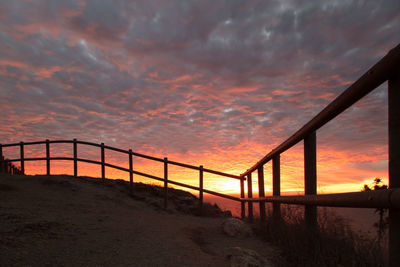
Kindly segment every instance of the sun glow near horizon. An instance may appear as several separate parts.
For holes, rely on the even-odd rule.
[[[318,174],[317,183],[317,194],[331,193],[354,192],[360,191],[364,184],[370,184],[375,177],[380,177],[387,182],[387,170],[358,170],[353,167],[348,165],[346,160],[341,159],[342,166],[335,165],[332,169],[332,164],[338,164],[338,160],[334,159],[330,161],[325,160],[317,163],[317,170]],[[302,147],[297,148],[290,152],[298,155],[285,155],[281,164],[281,195],[297,195],[304,194],[304,170],[301,151]],[[240,181],[236,179],[225,177],[204,172],[204,189],[231,195],[240,196]],[[199,185],[199,171],[187,169],[169,164],[168,171],[168,179],[174,181],[198,187]],[[244,163],[236,162],[227,164],[223,156],[218,161],[215,154],[212,159],[202,158],[197,160],[204,163],[203,167],[231,174],[240,175],[240,168],[234,168],[235,164],[239,166],[247,165]],[[164,174],[163,163],[138,159],[134,157],[133,165],[135,170],[156,176],[162,179]],[[78,176],[101,177],[101,166],[88,163],[78,162]],[[51,174],[64,174],[73,175],[73,161],[51,161]],[[45,161],[36,161],[38,162],[27,161],[25,165],[26,174],[34,175],[37,174],[45,174],[46,170]],[[271,163],[264,164],[264,190],[266,196],[272,195],[272,174]],[[113,179],[121,179],[129,181],[129,174],[126,172],[107,167],[105,171],[106,178]],[[122,167],[129,168],[128,160],[111,154],[107,154],[106,162],[114,164]],[[143,182],[163,186],[162,182],[134,174],[133,177],[134,182]],[[252,188],[254,197],[258,197],[258,178],[257,171],[252,173]],[[84,158],[99,160],[98,153],[85,153],[80,149],[81,154],[86,154]],[[26,154],[33,158],[36,152],[40,156],[40,149],[30,150],[26,148]],[[177,186],[170,184],[169,186],[189,191],[197,195],[197,191]],[[62,149],[62,152],[57,154],[57,156],[70,156],[70,152],[66,151],[68,149]],[[187,163],[184,158],[175,158],[171,160]],[[245,195],[247,198],[248,185],[245,181]],[[232,168],[217,168],[224,165]]]

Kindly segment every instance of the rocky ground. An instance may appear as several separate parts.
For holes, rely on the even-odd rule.
[[[270,266],[278,254],[276,249],[255,236],[249,226],[238,219],[229,217],[229,213],[221,211],[218,207],[207,204],[199,210],[198,199],[188,192],[173,189],[169,189],[169,203],[167,211],[163,208],[164,204],[162,188],[141,184],[135,184],[133,196],[129,190],[129,184],[120,180],[107,180],[102,183],[100,179],[88,178],[76,178],[69,176],[44,176],[0,175],[0,266]]]

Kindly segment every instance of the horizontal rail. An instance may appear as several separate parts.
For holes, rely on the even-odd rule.
[[[220,193],[205,189],[203,189],[203,192],[206,193],[217,196],[224,198],[230,199],[232,200],[241,202],[242,200],[238,197],[236,197]]]
[[[397,45],[384,57],[341,94],[317,115],[294,134],[281,144],[270,152],[240,176],[244,176],[256,170],[259,166],[264,164],[271,160],[274,156],[282,153],[298,143],[311,133],[315,131],[337,116],[349,107],[362,98],[395,74],[400,68],[400,45]]]
[[[92,160],[88,159],[78,158],[75,160],[82,162],[84,162],[94,164],[100,165],[103,164],[99,161]],[[74,158],[72,158],[70,159],[74,160]],[[52,159],[51,157],[50,160]]]
[[[145,158],[151,160],[160,162],[164,162],[164,159],[158,158],[151,156],[146,155],[139,153],[136,152],[132,152],[133,155],[136,156],[143,158]]]
[[[112,164],[108,163],[104,163],[104,167],[105,166],[117,169],[123,171],[129,172],[131,171],[127,168],[122,167]]]
[[[241,179],[245,181],[246,179],[247,178],[236,175],[226,173],[209,169],[205,168],[201,169],[205,172],[206,172],[214,174],[231,178],[238,179],[240,180]],[[168,163],[174,165],[186,168],[188,168],[196,170],[200,170],[200,167],[195,166],[187,164],[177,162],[168,160]]]
[[[360,192],[344,193],[330,194],[310,195],[288,196],[274,196],[254,198],[241,198],[242,201],[249,202],[269,202],[286,204],[307,205],[334,207],[372,208],[383,208],[400,209],[400,188],[395,189],[376,190]]]
[[[200,190],[200,188],[195,186],[189,185],[182,183],[170,180],[168,180],[168,184],[172,184],[183,187],[192,189],[198,191]]]
[[[53,140],[48,142],[51,144],[54,143],[73,143],[73,140]],[[25,142],[22,144],[27,145],[31,145],[46,144],[46,141],[36,141],[34,142]],[[20,143],[10,143],[8,144],[1,144],[2,147],[9,147],[16,146],[20,146]],[[83,141],[77,141],[77,143],[81,142]]]
[[[9,144],[2,144],[2,147],[7,147],[18,146],[21,144],[19,143],[11,143]]]
[[[245,181],[246,179],[247,178],[235,175],[230,174],[217,171],[205,168],[203,168],[203,171],[206,172],[222,176],[226,176],[227,177],[236,179]]]
[[[24,142],[24,145],[33,145],[44,144],[47,142],[45,141],[37,141],[35,142]]]
[[[49,159],[54,160],[72,160],[73,162],[74,159],[70,157],[52,157]]]
[[[46,157],[41,157],[37,158],[24,158],[24,161],[35,161],[46,160]],[[16,159],[13,161],[20,161],[20,159]]]
[[[168,163],[174,165],[182,167],[196,170],[200,170],[200,168],[196,166],[191,165],[178,162],[168,160]]]
[[[70,157],[51,157],[48,159],[53,160],[74,160],[74,158]],[[24,158],[24,161],[36,161],[45,160],[48,158],[44,157],[39,157],[37,158]],[[19,159],[4,159],[3,162],[18,162],[21,160]],[[83,159],[78,159],[78,161],[86,161]]]
[[[122,153],[127,154],[129,154],[129,150],[125,150],[109,146],[106,146],[105,144],[104,148],[110,150],[111,150]],[[101,148],[101,145],[100,146]]]
[[[96,143],[84,141],[80,141],[76,140],[76,143],[79,144],[88,145],[90,146],[101,147],[101,145]]]
[[[132,172],[135,174],[143,176],[149,178],[160,181],[164,181],[164,179],[156,176],[152,175],[137,171],[133,170]]]
[[[20,161],[20,159],[5,159],[1,161],[5,162],[13,162]]]
[[[49,141],[50,144],[55,143],[72,143],[75,141],[71,140],[52,140],[54,141]]]

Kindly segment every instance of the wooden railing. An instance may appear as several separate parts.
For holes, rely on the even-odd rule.
[[[209,190],[203,187],[204,172],[239,180],[244,183],[245,178],[239,176],[205,168],[202,166],[196,166],[169,160],[166,158],[158,158],[134,152],[131,149],[127,150],[104,145],[104,143],[99,144],[75,140],[49,140],[33,142],[25,142],[5,144],[0,144],[0,173],[5,171],[5,167],[14,162],[20,162],[20,173],[25,174],[25,162],[30,161],[46,161],[46,174],[51,175],[51,161],[62,160],[73,161],[74,177],[78,176],[78,162],[84,162],[94,164],[101,165],[101,178],[105,180],[105,166],[123,171],[128,172],[131,191],[133,193],[133,174],[160,181],[164,183],[164,205],[167,209],[168,201],[168,184],[170,184],[199,191],[199,201],[200,207],[203,203],[203,194],[205,193],[232,200],[241,202],[240,198],[233,196]],[[168,174],[168,164],[199,171],[199,186],[194,186],[175,181],[169,179]],[[163,163],[164,167],[164,177],[160,177],[150,174],[138,171],[133,168],[133,157],[137,157]],[[101,161],[81,158],[78,157],[78,144],[92,146],[100,148]],[[105,154],[106,149],[128,155],[129,166],[125,167],[105,162]],[[57,144],[72,144],[73,157],[52,157],[50,154],[50,144]],[[46,157],[25,157],[24,149],[28,146],[33,145],[39,145],[45,143],[46,151]],[[3,147],[20,147],[20,157],[15,159],[3,159]]]
[[[248,218],[253,219],[253,202],[260,202],[260,218],[265,220],[265,202],[273,202],[273,216],[280,218],[280,203],[305,205],[305,222],[311,227],[317,227],[317,206],[375,208],[389,208],[389,230],[390,264],[394,266],[400,262],[400,44],[392,50],[311,120],[289,138],[270,152],[240,176],[247,179],[248,195],[245,199],[243,189],[241,194],[242,206],[242,215],[246,215],[244,202],[248,202]],[[317,146],[316,131],[345,110],[386,81],[388,81],[388,100],[389,120],[388,124],[389,140],[389,189],[376,191],[335,194],[317,195],[317,165],[316,150]],[[304,196],[280,196],[281,191],[280,186],[281,181],[280,174],[280,154],[297,144],[304,139]],[[272,176],[273,196],[266,198],[264,190],[264,165],[272,159]],[[258,180],[259,194],[257,198],[252,197],[252,174],[255,170],[258,174]]]

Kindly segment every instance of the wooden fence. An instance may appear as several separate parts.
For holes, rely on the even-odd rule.
[[[244,202],[248,202],[248,216],[251,220],[253,216],[253,202],[260,202],[260,218],[265,219],[265,202],[273,202],[273,217],[280,217],[280,203],[306,205],[304,214],[307,225],[312,228],[317,227],[317,206],[376,208],[389,208],[389,261],[391,266],[396,266],[400,261],[400,43],[333,101],[316,116],[285,141],[270,152],[240,176],[247,179],[248,195],[246,199],[242,193],[242,208],[245,208]],[[389,119],[388,123],[389,141],[388,147],[389,155],[389,189],[376,191],[317,195],[317,167],[316,152],[317,144],[316,133],[318,129],[340,114],[345,110],[386,81],[388,81],[388,109]],[[280,196],[280,154],[304,140],[304,196]],[[273,196],[266,198],[264,190],[264,165],[272,159],[272,176]],[[256,199],[252,196],[252,174],[255,170],[258,174],[259,195]]]
[[[241,198],[233,196],[209,190],[203,187],[204,172],[239,180],[244,184],[245,178],[239,176],[205,168],[202,166],[196,166],[169,160],[166,158],[158,158],[134,152],[130,149],[126,150],[104,145],[104,143],[98,144],[75,139],[71,140],[49,140],[33,142],[25,142],[5,144],[0,144],[0,172],[6,172],[5,166],[9,166],[13,162],[20,162],[20,170],[18,174],[25,174],[25,162],[30,161],[46,161],[46,174],[51,175],[51,161],[60,160],[73,161],[74,177],[78,176],[78,162],[84,162],[94,164],[101,165],[101,178],[105,180],[105,166],[123,171],[128,172],[131,192],[133,192],[133,174],[139,175],[145,177],[159,181],[164,182],[164,207],[167,208],[168,202],[168,184],[171,184],[194,190],[199,191],[199,205],[203,206],[203,194],[205,193],[232,200],[241,202]],[[168,165],[173,165],[195,170],[199,171],[199,186],[194,186],[175,181],[169,179],[168,174]],[[133,168],[133,157],[137,157],[163,163],[164,167],[164,177],[158,177],[154,175],[138,171]],[[88,145],[100,148],[101,161],[81,158],[78,157],[78,144]],[[129,160],[129,166],[125,167],[107,163],[105,159],[106,150],[115,151],[127,155]],[[73,157],[52,157],[50,154],[50,144],[72,144]],[[24,149],[28,146],[33,145],[39,145],[45,143],[46,153],[46,157],[33,157],[29,158],[25,157]],[[20,157],[15,159],[3,159],[3,147],[20,147]],[[12,173],[17,175],[17,172]]]

